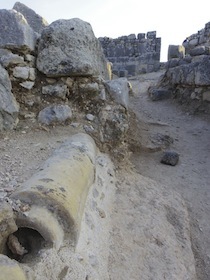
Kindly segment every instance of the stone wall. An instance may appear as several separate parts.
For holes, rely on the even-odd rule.
[[[185,50],[186,54],[190,54],[191,56],[192,50],[196,47],[200,46],[204,47],[209,50],[210,42],[210,22],[206,23],[204,28],[200,30],[196,33],[191,35],[184,40],[183,45],[185,48]],[[206,49],[205,51],[207,51]]]
[[[10,10],[0,10],[0,130],[18,129],[18,121],[25,121],[32,126],[51,126],[57,124],[67,125],[74,121],[83,122],[83,128],[87,133],[92,135],[99,145],[108,150],[117,147],[116,153],[127,134],[129,121],[128,107],[129,85],[126,77],[113,80],[113,84],[109,82],[112,76],[110,64],[104,55],[103,50],[89,23],[77,18],[66,20],[57,20],[47,26],[40,26],[40,17],[33,17],[34,13],[24,5],[23,10],[26,15],[32,15],[34,25],[31,27],[24,15],[14,9]],[[20,3],[16,3],[14,7],[22,7]],[[36,33],[39,26],[40,33]]]
[[[168,51],[168,60],[166,64],[166,72],[159,82],[157,89],[151,88],[150,90],[150,94],[153,100],[159,100],[168,97],[176,98],[181,104],[186,105],[187,109],[194,112],[203,112],[209,114],[210,110],[210,22],[208,22],[203,29],[185,39],[182,46],[176,45],[170,45]]]
[[[128,36],[124,36],[114,39],[103,37],[99,38],[104,51],[106,57],[113,65],[113,73],[121,77],[124,76],[134,76],[139,74],[151,72],[159,70],[160,66],[160,60],[161,38],[156,38],[156,30],[151,32],[143,33],[139,33],[136,38],[136,34],[132,34]]]

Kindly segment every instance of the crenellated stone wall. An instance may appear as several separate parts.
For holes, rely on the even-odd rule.
[[[160,58],[161,42],[161,38],[156,38],[156,31],[151,31],[153,32],[139,33],[136,38],[136,34],[131,34],[128,36],[124,36],[114,39],[107,37],[100,37],[99,40],[103,48],[106,57],[113,65],[113,73],[120,77],[129,76],[133,76],[144,73],[154,72],[159,70],[160,66]]]

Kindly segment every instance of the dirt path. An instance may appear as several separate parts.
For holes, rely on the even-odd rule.
[[[147,89],[148,85],[155,82],[159,74],[142,75],[138,80],[131,80],[135,94],[131,98],[130,106],[140,120],[147,124],[146,128],[143,132],[146,136],[143,142],[157,143],[161,135],[167,135],[173,138],[174,141],[169,148],[179,153],[180,157],[179,164],[174,167],[160,164],[160,159],[162,152],[148,153],[149,152],[134,153],[132,156],[132,161],[139,173],[160,183],[180,193],[187,203],[190,217],[192,246],[196,262],[196,267],[198,279],[206,280],[210,279],[210,226],[209,222],[210,204],[210,174],[209,170],[210,164],[210,122],[209,117],[191,115],[187,112],[184,112],[181,107],[171,100],[153,102],[148,98]]]

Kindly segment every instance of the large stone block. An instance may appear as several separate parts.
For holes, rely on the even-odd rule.
[[[197,66],[196,62],[195,64],[195,84],[201,86],[210,86],[210,57],[208,54],[207,56],[201,57],[201,59]]]
[[[11,51],[4,49],[0,49],[0,62],[4,68],[8,68],[15,65],[24,66],[25,66],[26,62],[25,64],[24,59],[22,56],[15,54],[14,55]]]
[[[50,77],[71,76],[98,76],[100,75],[106,79],[109,79],[107,64],[102,48],[98,40],[94,34],[90,24],[77,18],[67,20],[57,20],[44,29],[42,33],[38,48],[37,68],[43,73]]]
[[[191,56],[206,55],[204,54],[208,55],[210,52],[209,53],[209,48],[208,48],[204,46],[198,46],[193,49],[189,51],[189,53]]]
[[[39,33],[43,32],[42,31],[48,24],[46,20],[36,13],[36,12],[29,8],[25,5],[19,2],[16,2],[14,6],[13,5],[13,9],[22,14],[25,18],[30,26],[35,32]]]
[[[128,108],[129,102],[129,91],[128,82],[127,78],[118,78],[120,79],[115,79],[111,81],[106,82],[105,85],[109,93],[115,101],[116,102],[119,104],[120,104],[126,108]]]
[[[51,125],[57,123],[64,123],[72,118],[72,112],[71,108],[67,105],[60,105],[56,104],[58,105],[51,105],[45,108],[39,112],[38,117],[38,121],[43,124],[47,125]]]
[[[1,10],[0,11],[0,47],[5,48],[19,50],[23,52],[30,52],[35,50],[35,46],[37,38],[36,34],[33,30],[28,24],[26,20],[23,15],[14,10],[7,10],[3,9]]]
[[[174,59],[175,58],[179,58],[179,59],[184,57],[185,55],[185,50],[184,46],[180,45],[169,45],[168,50],[168,60]]]

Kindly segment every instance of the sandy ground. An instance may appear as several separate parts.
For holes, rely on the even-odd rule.
[[[174,140],[169,149],[178,152],[180,156],[179,164],[174,167],[160,164],[160,159],[162,152],[149,153],[145,152],[137,153],[133,154],[132,159],[137,171],[147,177],[151,178],[160,183],[178,192],[184,199],[187,205],[190,217],[192,247],[194,252],[198,280],[199,279],[205,280],[210,279],[210,226],[209,222],[210,204],[210,174],[209,170],[210,164],[210,120],[209,116],[203,115],[192,115],[188,112],[179,106],[174,100],[169,100],[154,102],[149,99],[147,92],[148,85],[154,83],[159,74],[143,75],[136,80],[131,80],[135,93],[131,100],[131,108],[136,112],[137,116],[143,123],[149,124],[144,131],[144,138],[145,148],[147,145],[147,140],[150,142],[152,138],[157,146],[158,135],[168,135]]]
[[[195,258],[197,276],[198,280],[210,280],[210,226],[209,222],[210,198],[210,175],[209,171],[210,161],[210,120],[202,116],[194,116],[184,111],[174,101],[151,102],[148,97],[147,89],[150,84],[155,83],[159,75],[152,73],[131,80],[135,94],[130,99],[130,108],[134,110],[139,120],[140,129],[137,134],[141,143],[141,150],[137,149],[131,156],[131,161],[134,167],[132,172],[115,169],[107,155],[98,153],[96,172],[96,182],[90,190],[84,213],[80,237],[77,248],[71,248],[66,244],[57,252],[53,249],[41,251],[31,264],[20,264],[26,272],[29,279],[45,280],[49,279],[96,280],[120,279],[191,280],[195,279],[194,262]],[[0,197],[3,198],[11,193],[30,177],[60,144],[73,134],[83,131],[82,124],[77,126],[58,126],[48,130],[27,122],[20,122],[17,132],[8,132],[0,134]],[[161,164],[160,158],[168,139],[174,142],[167,148],[179,152],[180,158],[178,165],[174,167]]]

